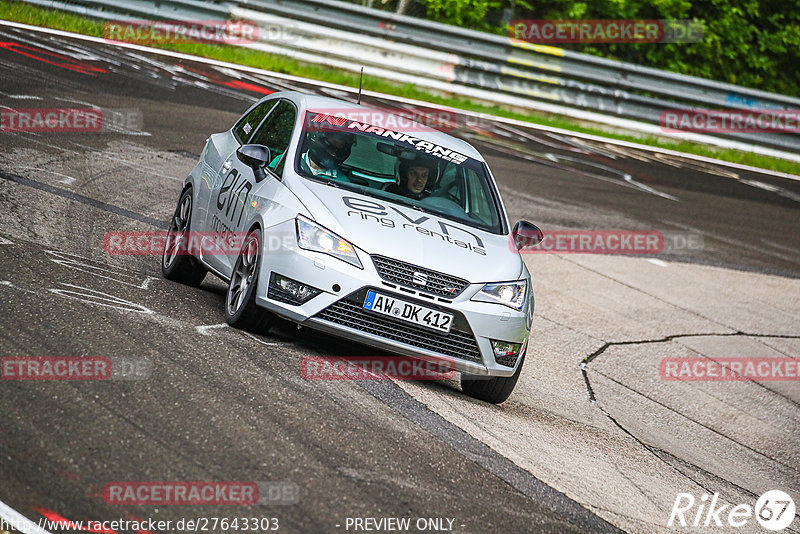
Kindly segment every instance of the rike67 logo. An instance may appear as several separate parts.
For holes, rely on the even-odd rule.
[[[788,528],[795,518],[796,508],[793,499],[786,492],[779,490],[770,490],[761,495],[756,501],[754,506],[747,504],[730,505],[719,502],[719,494],[715,493],[711,496],[704,494],[697,500],[694,495],[687,493],[679,493],[676,498],[666,527],[721,527],[726,524],[732,527],[741,527],[747,525],[754,517],[763,528],[772,531],[780,531]]]

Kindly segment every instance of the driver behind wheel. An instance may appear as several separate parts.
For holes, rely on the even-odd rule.
[[[417,200],[427,197],[431,192],[436,182],[437,168],[436,162],[426,158],[419,158],[412,160],[401,160],[399,167],[399,183],[388,187],[386,191],[411,198]]]

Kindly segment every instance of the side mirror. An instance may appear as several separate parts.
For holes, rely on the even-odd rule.
[[[265,168],[270,163],[271,157],[269,148],[265,146],[256,144],[246,144],[237,149],[237,158],[243,163],[252,169],[257,183],[260,182],[266,178]]]
[[[512,231],[512,236],[517,250],[530,249],[541,243],[544,237],[542,230],[532,223],[525,221],[518,221],[515,225]]]

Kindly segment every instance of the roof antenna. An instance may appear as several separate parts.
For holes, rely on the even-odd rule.
[[[358,99],[357,104],[360,105],[361,103],[361,96],[362,90],[363,76],[364,68],[363,66],[361,67],[359,85]]]

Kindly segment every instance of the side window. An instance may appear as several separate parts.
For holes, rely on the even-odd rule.
[[[237,140],[241,144],[246,144],[248,140],[263,119],[276,104],[276,100],[271,100],[262,103],[254,108],[242,118],[233,128],[233,133]]]
[[[264,121],[251,139],[250,143],[264,145],[270,149],[272,160],[269,165],[270,169],[275,169],[283,159],[282,157],[289,145],[291,136],[295,123],[296,112],[294,106],[287,101],[282,100]]]

